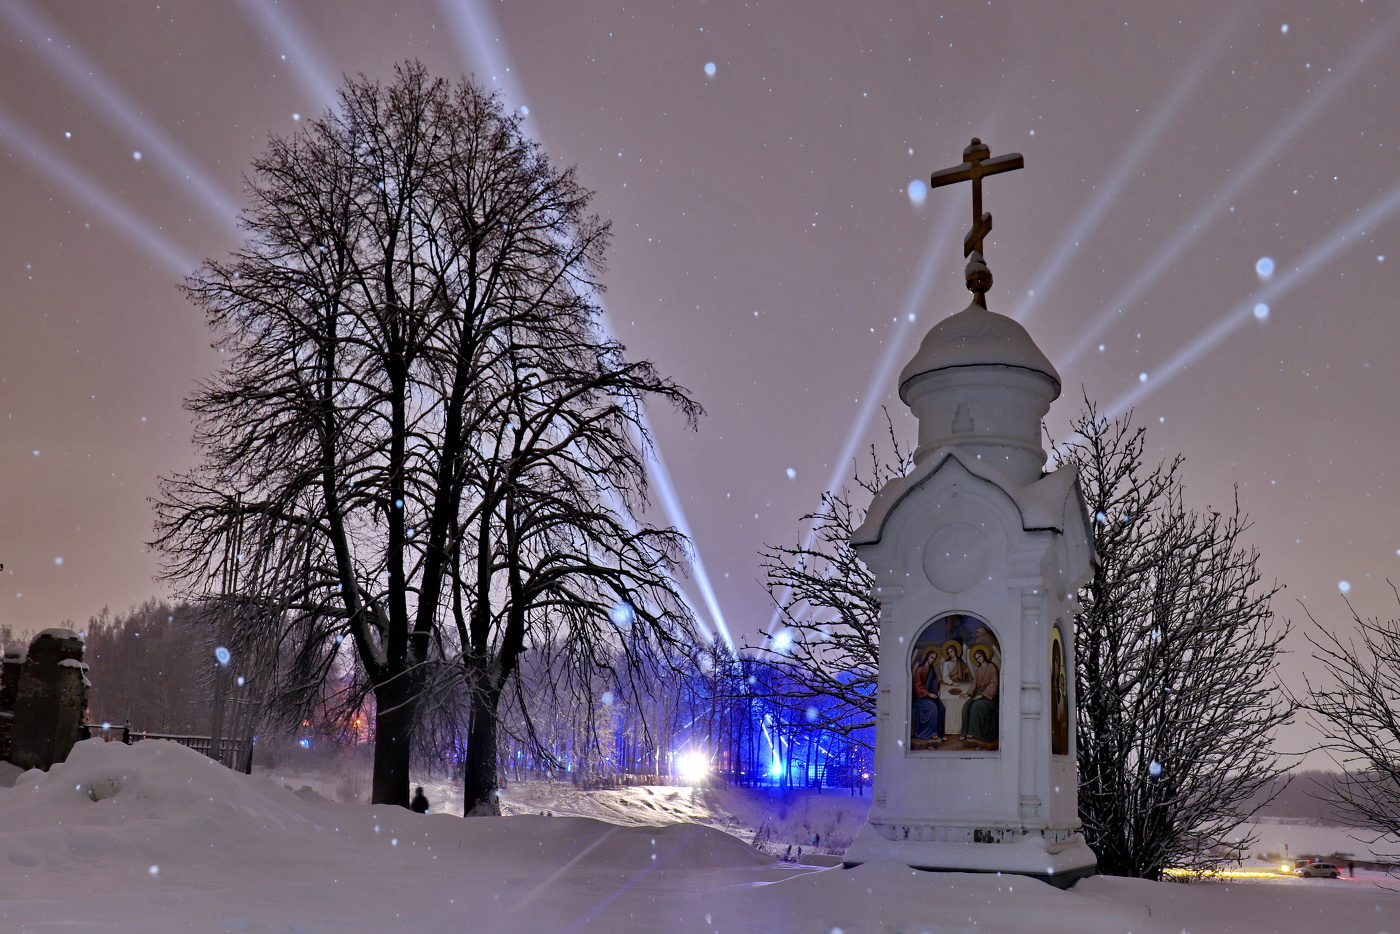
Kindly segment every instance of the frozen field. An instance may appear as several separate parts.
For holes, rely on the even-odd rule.
[[[25,772],[0,794],[0,928],[2,932],[95,931],[138,932],[486,932],[797,932],[859,934],[1059,932],[1085,934],[1238,932],[1400,934],[1400,885],[1381,878],[1178,884],[1096,877],[1065,891],[1017,877],[921,873],[893,864],[869,864],[850,871],[775,861],[737,837],[697,823],[633,824],[637,812],[655,811],[658,822],[687,817],[690,793],[672,788],[616,792],[614,822],[567,816],[571,789],[515,787],[510,807],[533,814],[467,821],[444,813],[419,816],[402,809],[330,802],[311,789],[298,795],[270,776],[235,774],[180,746],[153,741],[127,746],[88,741],[49,773]],[[780,833],[823,819],[843,826],[858,803],[830,795],[820,807],[791,802]]]

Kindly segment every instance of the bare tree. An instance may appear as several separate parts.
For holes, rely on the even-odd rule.
[[[869,729],[875,722],[879,643],[879,606],[873,595],[874,579],[851,545],[851,536],[864,518],[864,508],[853,506],[850,488],[823,493],[821,510],[802,518],[813,525],[810,540],[795,546],[769,546],[761,553],[768,591],[778,609],[781,626],[758,649],[770,663],[755,690],[780,708],[798,713],[811,728],[839,733],[869,746]],[[872,445],[868,474],[857,470],[853,480],[859,490],[871,497],[890,479],[904,474],[911,462],[896,440],[891,423],[889,430],[892,458],[884,459]]]
[[[486,723],[531,621],[569,617],[572,632],[597,632],[601,591],[576,583],[610,555],[598,539],[548,560],[578,526],[536,519],[588,501],[587,491],[620,490],[623,504],[589,528],[602,537],[626,521],[626,504],[640,498],[641,441],[620,433],[638,428],[641,396],[660,393],[693,417],[697,409],[684,393],[595,333],[592,301],[609,228],[586,211],[589,197],[569,171],[557,172],[496,100],[472,83],[432,80],[420,64],[408,63],[388,87],[362,77],[346,84],[338,109],[291,138],[274,140],[254,165],[248,244],[227,263],[210,261],[189,283],[189,295],[206,311],[229,363],[190,400],[204,459],[199,469],[163,482],[156,528],[169,575],[194,593],[233,601],[240,645],[263,658],[263,673],[291,709],[323,703],[323,688],[353,667],[347,704],[374,695],[374,802],[407,806],[411,744],[426,689],[460,657],[474,701],[470,744],[494,770],[493,730]],[[612,547],[647,556],[659,576],[675,534],[627,529]],[[666,596],[619,572],[605,585],[661,620]],[[548,587],[536,580],[530,561],[550,567]],[[594,439],[609,432],[621,439],[611,447]],[[490,641],[499,632],[504,655]]]
[[[1211,868],[1229,860],[1247,841],[1228,848],[1227,840],[1262,802],[1248,803],[1249,797],[1283,771],[1271,750],[1271,733],[1292,713],[1274,678],[1275,662],[1288,625],[1274,625],[1269,603],[1278,588],[1261,586],[1256,551],[1244,543],[1249,524],[1236,502],[1231,513],[1190,511],[1182,504],[1181,458],[1149,467],[1144,463],[1144,429],[1131,427],[1130,418],[1106,420],[1086,400],[1086,412],[1074,423],[1075,439],[1055,449],[1058,462],[1078,467],[1092,522],[1098,562],[1093,579],[1080,595],[1081,612],[1077,613],[1079,807],[1087,840],[1098,856],[1100,872],[1157,879],[1167,867]]]
[[[1315,626],[1307,637],[1329,676],[1328,682],[1315,686],[1309,681],[1303,704],[1324,736],[1323,746],[1346,771],[1332,781],[1327,801],[1347,820],[1385,835],[1400,836],[1400,620],[1364,619],[1347,603],[1355,635],[1343,636],[1309,616]]]
[[[674,584],[685,541],[674,529],[652,527],[636,517],[646,498],[644,402],[649,398],[669,401],[693,422],[700,410],[683,391],[658,375],[650,363],[625,360],[622,346],[598,333],[590,320],[596,309],[577,293],[562,297],[547,323],[524,335],[512,324],[510,340],[492,372],[497,387],[474,434],[467,482],[472,494],[452,525],[454,645],[470,699],[464,794],[466,814],[498,814],[496,797],[499,708],[526,651],[535,651],[558,677],[547,682],[547,705],[583,706],[588,724],[605,722],[594,711],[599,676],[616,683],[619,694],[631,697],[647,691],[653,661],[696,643],[694,624]],[[531,709],[519,696],[528,732]]]

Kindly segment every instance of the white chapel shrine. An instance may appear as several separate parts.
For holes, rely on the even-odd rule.
[[[1020,324],[985,307],[991,276],[979,252],[992,218],[980,211],[980,176],[1021,166],[1017,154],[983,162],[989,151],[974,138],[962,165],[933,176],[974,182],[974,226],[967,239],[969,307],[935,324],[899,377],[899,393],[920,423],[913,469],[878,492],[852,542],[875,578],[881,625],[872,809],[843,863],[894,860],[920,869],[1020,873],[1064,887],[1094,872],[1096,859],[1079,830],[1074,729],[1074,594],[1090,579],[1095,559],[1086,509],[1073,468],[1043,473],[1042,420],[1061,391],[1059,374]]]

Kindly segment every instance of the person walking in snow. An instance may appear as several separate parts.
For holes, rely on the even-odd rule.
[[[410,809],[414,812],[422,814],[426,814],[429,808],[429,803],[426,797],[422,786],[418,786],[410,804]]]

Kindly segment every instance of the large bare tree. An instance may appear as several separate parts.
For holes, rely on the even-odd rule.
[[[1277,588],[1262,585],[1255,550],[1244,542],[1249,523],[1235,502],[1232,512],[1192,511],[1182,503],[1181,458],[1151,466],[1145,462],[1145,434],[1129,418],[1106,419],[1086,402],[1086,410],[1074,424],[1075,438],[1055,449],[1058,462],[1077,466],[1090,513],[1098,562],[1093,579],[1080,595],[1081,611],[1077,614],[1079,807],[1087,840],[1098,856],[1100,872],[1157,879],[1167,867],[1209,868],[1230,860],[1235,850],[1226,843],[1257,806],[1248,799],[1283,771],[1271,750],[1271,734],[1292,712],[1275,679],[1275,664],[1287,625],[1275,623],[1269,603]]]
[[[351,666],[374,701],[373,802],[407,805],[412,737],[427,686],[464,665],[473,695],[489,700],[510,676],[509,655],[524,650],[526,625],[502,626],[506,655],[491,646],[494,621],[594,612],[605,599],[581,584],[579,605],[552,604],[525,586],[527,561],[565,540],[528,525],[527,518],[589,503],[589,495],[612,495],[620,505],[606,514],[624,526],[641,493],[641,400],[656,393],[695,415],[695,404],[646,364],[628,364],[619,346],[597,334],[594,294],[609,227],[587,212],[589,196],[569,171],[557,172],[497,100],[472,83],[432,79],[418,63],[408,63],[387,86],[363,77],[347,82],[338,107],[290,138],[275,138],[253,167],[247,245],[226,262],[211,261],[188,282],[189,296],[205,310],[228,364],[189,401],[204,462],[195,470],[162,482],[156,539],[167,558],[167,573],[194,594],[235,602],[238,645],[261,654],[263,675],[292,707],[324,702],[324,687]],[[667,583],[648,579],[636,601],[646,620],[670,619]],[[658,575],[677,542],[672,532],[643,529],[640,546]],[[584,579],[614,554],[594,541],[572,552],[572,580]],[[473,704],[473,745],[491,743],[483,721],[493,708]],[[632,579],[614,574],[606,585],[629,597]]]
[[[1328,673],[1326,682],[1307,684],[1307,696],[1301,701],[1324,736],[1323,746],[1346,771],[1331,782],[1326,799],[1342,817],[1379,833],[1400,837],[1400,620],[1363,619],[1348,603],[1350,619],[1340,632],[1313,619],[1314,629],[1307,635],[1317,658]]]

